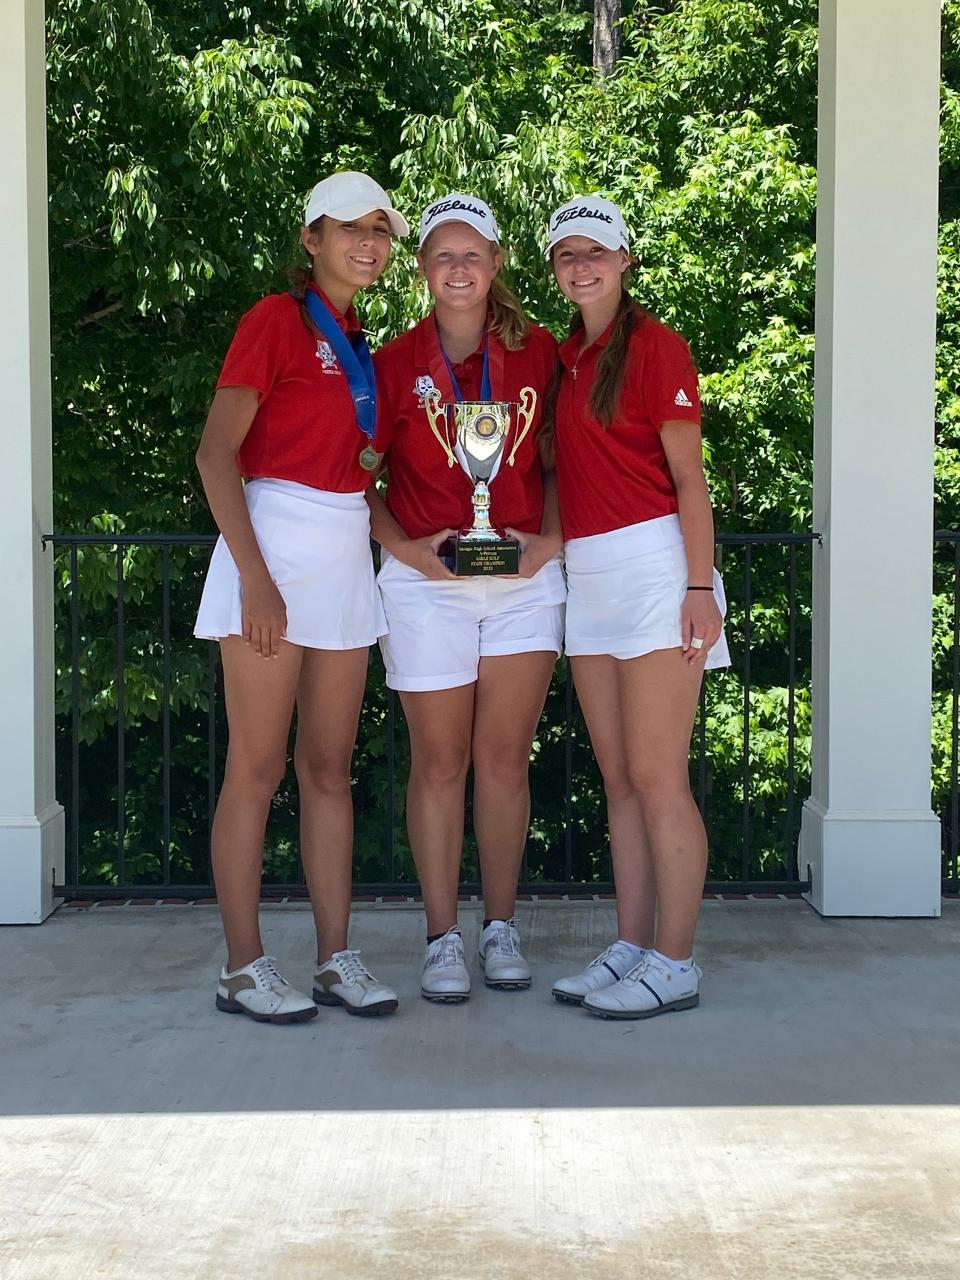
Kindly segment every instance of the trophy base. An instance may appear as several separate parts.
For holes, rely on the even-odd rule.
[[[458,540],[456,544],[454,572],[459,576],[504,575],[516,575],[519,571],[520,546],[515,539],[504,538],[486,542]]]

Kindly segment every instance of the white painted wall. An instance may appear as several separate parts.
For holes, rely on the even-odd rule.
[[[933,444],[940,11],[939,0],[825,0],[821,4],[818,172],[814,527],[825,535],[823,548],[814,552],[813,782],[802,820],[800,870],[812,874],[811,902],[826,915],[938,915],[940,907],[939,824],[930,807]]]
[[[4,463],[4,498],[0,506],[0,614],[3,624],[0,670],[0,923],[38,923],[53,909],[53,879],[63,882],[63,812],[54,795],[52,552],[41,551],[40,535],[52,528],[51,430],[43,4],[34,0],[4,0],[0,5],[0,294],[0,416]]]

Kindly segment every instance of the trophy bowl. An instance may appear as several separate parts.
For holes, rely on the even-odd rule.
[[[461,531],[455,540],[453,569],[458,576],[515,575],[519,572],[520,546],[516,539],[509,538],[493,524],[491,517],[491,488],[502,465],[513,466],[518,448],[532,425],[537,398],[532,388],[522,388],[519,403],[506,401],[465,401],[443,405],[438,394],[426,399],[425,406],[431,430],[444,449],[450,466],[460,465],[474,485],[472,497],[473,521],[470,527]],[[508,452],[507,445],[512,434],[514,442]]]

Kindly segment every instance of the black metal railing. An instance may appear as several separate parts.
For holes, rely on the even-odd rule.
[[[68,811],[66,897],[211,896],[208,842],[226,741],[216,644],[193,640],[191,632],[212,535],[55,534],[44,538],[56,557],[57,613],[58,794]],[[708,889],[729,892],[800,892],[796,857],[800,802],[809,778],[810,560],[813,533],[737,533],[717,537],[729,602],[727,633],[735,665],[704,682],[691,752],[692,783],[712,841]],[[523,892],[609,893],[611,881],[600,781],[583,727],[568,666],[561,659],[533,750],[531,830],[522,871]],[[417,886],[401,817],[407,750],[396,697],[384,687],[378,658],[373,660],[357,753],[357,892],[412,895]],[[278,796],[268,830],[264,891],[269,896],[303,891],[296,855],[296,792],[288,783]],[[464,892],[477,889],[476,853],[467,846]],[[954,659],[953,787],[956,792],[957,663]],[[950,838],[956,858],[956,794]]]
[[[960,888],[960,793],[958,759],[960,755],[960,531],[938,530],[934,536],[933,720],[933,806],[941,820],[944,889],[955,892]]]

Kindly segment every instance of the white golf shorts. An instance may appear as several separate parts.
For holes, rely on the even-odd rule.
[[[453,580],[432,580],[384,552],[378,580],[389,632],[379,639],[389,688],[413,692],[447,689],[475,682],[481,658],[539,651],[561,652],[566,592],[564,576],[559,556],[545,565],[532,579],[476,577]]]

